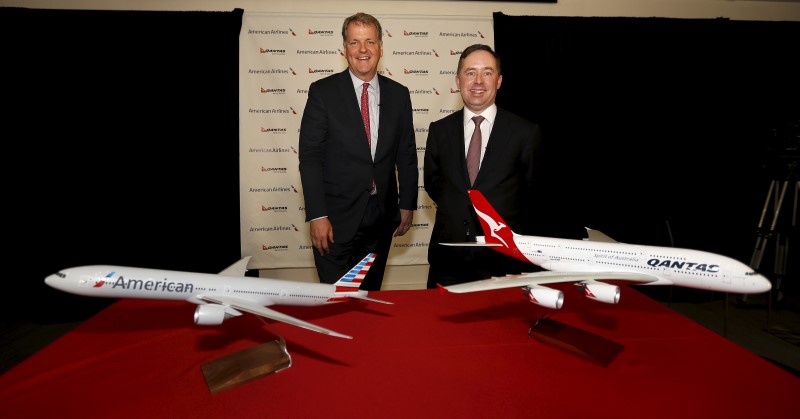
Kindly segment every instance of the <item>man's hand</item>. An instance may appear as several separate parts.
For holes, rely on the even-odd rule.
[[[329,253],[329,243],[334,243],[332,226],[327,217],[314,220],[310,222],[310,234],[313,247],[322,255]]]
[[[400,209],[401,219],[400,223],[394,234],[395,237],[402,236],[408,232],[411,227],[413,219],[413,210]]]

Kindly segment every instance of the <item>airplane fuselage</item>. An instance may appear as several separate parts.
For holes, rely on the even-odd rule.
[[[267,306],[272,305],[289,305],[312,306],[341,301],[334,298],[335,286],[331,284],[301,282],[284,280],[226,276],[210,274],[103,265],[96,265],[65,269],[46,278],[45,282],[54,288],[75,294],[94,297],[177,300],[198,302],[201,295],[214,295],[244,298],[255,304]]]
[[[602,272],[606,271],[642,273],[659,279],[646,285],[675,285],[706,290],[739,293],[758,293],[770,290],[769,280],[755,272],[752,268],[732,258],[712,253],[689,249],[581,240],[515,235],[514,240],[521,254],[517,257],[550,271],[593,272]]]

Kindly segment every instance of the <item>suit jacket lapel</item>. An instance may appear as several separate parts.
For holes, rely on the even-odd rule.
[[[496,152],[497,147],[502,147],[503,143],[502,139],[508,138],[509,134],[507,133],[508,127],[502,123],[502,111],[498,108],[493,124],[491,133],[487,141],[486,148],[483,159],[481,163],[481,168],[476,179],[476,183],[481,177],[481,172],[484,166],[491,167],[501,163],[495,161],[501,153]]]
[[[463,120],[463,107],[462,109],[454,113],[450,120],[451,122],[447,127],[447,133],[445,134],[445,138],[450,138],[453,143],[449,145],[456,152],[460,154],[461,158],[459,161],[459,169],[464,185],[468,188],[470,187],[469,176],[466,163],[465,144]]]

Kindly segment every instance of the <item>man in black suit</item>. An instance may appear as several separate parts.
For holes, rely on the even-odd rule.
[[[464,108],[430,124],[424,159],[424,188],[436,205],[436,214],[428,251],[429,270],[427,288],[435,288],[437,284],[448,285],[537,269],[486,247],[461,247],[443,246],[438,243],[475,241],[475,235],[484,235],[467,192],[470,188],[480,190],[514,231],[529,235],[534,219],[531,205],[541,164],[541,132],[539,126],[495,105],[496,94],[502,83],[500,60],[489,45],[475,44],[465,49],[459,59],[455,80],[464,104]],[[478,121],[482,141],[476,151],[474,163],[476,175],[472,184],[468,167],[469,154],[468,150],[475,127],[474,116],[482,116]]]
[[[359,289],[380,290],[393,236],[402,236],[409,230],[417,204],[418,188],[418,169],[410,92],[405,86],[377,73],[378,64],[383,54],[382,29],[378,20],[369,14],[358,13],[345,19],[342,29],[343,44],[349,69],[313,82],[309,88],[307,101],[301,122],[299,144],[299,166],[316,267],[321,282],[333,284],[370,251],[378,255]]]

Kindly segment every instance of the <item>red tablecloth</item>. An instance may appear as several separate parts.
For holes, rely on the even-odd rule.
[[[355,337],[349,340],[327,336],[296,327],[245,315],[215,327],[195,326],[192,320],[194,305],[181,302],[121,299],[0,377],[0,414],[5,418],[79,417],[84,418],[260,418],[359,417],[382,418],[546,417],[641,418],[710,417],[731,418],[800,418],[800,379],[625,285],[620,303],[612,306],[589,300],[564,285],[567,300],[562,310],[553,312],[529,303],[518,289],[466,294],[440,294],[438,290],[382,291],[370,295],[396,303],[391,305],[355,301],[320,307],[274,307],[284,312]],[[276,339],[282,334],[292,358],[292,367],[214,394],[210,392],[200,366],[225,355]],[[550,318],[611,340],[625,347],[606,368],[528,337],[528,327],[547,311]]]

